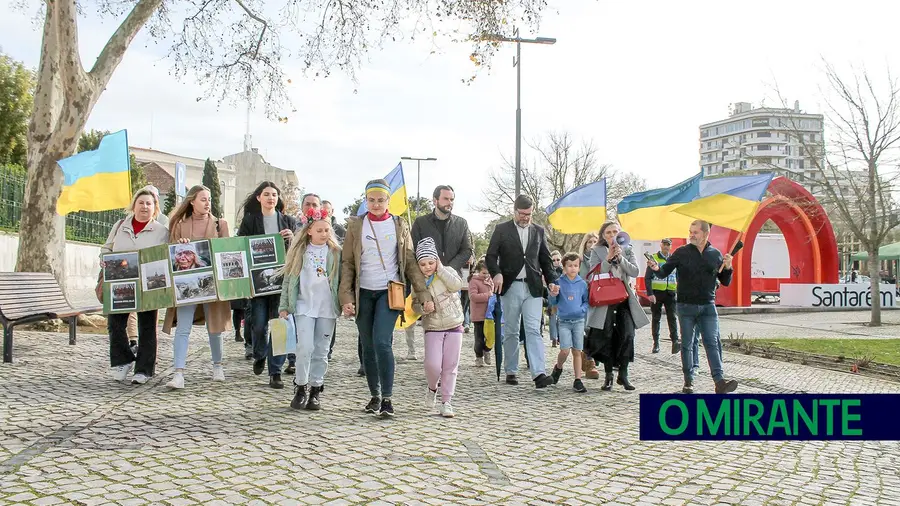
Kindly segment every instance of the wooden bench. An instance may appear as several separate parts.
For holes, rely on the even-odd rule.
[[[4,328],[3,351],[3,362],[10,363],[13,359],[13,326],[55,319],[69,320],[69,345],[76,344],[76,322],[79,315],[99,312],[103,309],[99,303],[96,307],[72,308],[53,275],[48,273],[27,273],[14,272],[10,273],[0,273],[0,323]]]

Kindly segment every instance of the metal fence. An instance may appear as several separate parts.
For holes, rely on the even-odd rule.
[[[116,221],[126,216],[124,210],[110,210],[112,211],[90,212],[79,211],[66,216],[66,239],[98,244],[103,244]],[[11,167],[0,166],[0,230],[19,232],[25,189],[25,175]]]

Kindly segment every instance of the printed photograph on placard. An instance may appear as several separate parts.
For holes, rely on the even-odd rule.
[[[200,240],[182,244],[174,244],[169,246],[171,263],[173,272],[184,272],[211,267],[212,266],[209,240]]]
[[[137,310],[136,286],[136,282],[132,281],[130,282],[110,283],[110,292],[112,296],[111,307],[112,311]]]
[[[277,261],[275,241],[274,237],[265,237],[261,238],[249,238],[249,247],[251,254],[251,259],[253,266],[274,263]]]
[[[277,293],[281,291],[281,276],[276,276],[274,272],[282,266],[271,267],[258,269],[251,271],[251,275],[254,294],[259,295]]]
[[[212,271],[183,274],[178,274],[173,276],[173,282],[175,289],[175,302],[179,305],[189,304],[209,301],[217,298],[215,277]]]
[[[104,281],[108,282],[132,279],[138,279],[139,267],[138,252],[113,253],[103,255],[104,267]]]
[[[141,273],[142,283],[142,288],[144,292],[155,290],[168,288],[170,284],[168,265],[167,260],[161,260],[143,264]]]
[[[226,252],[216,253],[215,256],[220,280],[226,280],[246,278],[249,274],[245,252],[239,251],[235,252]]]

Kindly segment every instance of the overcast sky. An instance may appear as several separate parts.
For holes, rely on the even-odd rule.
[[[581,0],[557,0],[547,9],[540,29],[534,35],[558,38],[556,46],[523,45],[522,88],[523,139],[530,140],[552,129],[595,140],[599,160],[619,170],[638,172],[654,187],[669,186],[698,172],[698,125],[727,117],[728,103],[739,101],[776,105],[775,81],[789,101],[799,100],[803,111],[821,112],[821,56],[840,66],[863,65],[880,74],[888,64],[900,73],[900,55],[895,34],[900,5],[894,2],[796,1],[720,2],[616,2]],[[474,230],[481,230],[489,218],[469,210],[479,200],[488,172],[501,166],[501,153],[513,158],[515,143],[515,69],[511,66],[514,44],[500,50],[490,72],[482,72],[470,87],[459,82],[471,74],[470,47],[446,44],[434,55],[430,43],[394,43],[372,54],[358,74],[358,86],[339,75],[315,82],[294,76],[291,92],[297,111],[286,124],[266,120],[260,107],[251,116],[253,143],[271,164],[296,171],[302,186],[333,201],[339,209],[360,194],[366,180],[386,175],[403,156],[436,157],[439,161],[422,164],[421,191],[427,195],[436,184],[452,184],[457,190],[456,212],[469,220]],[[200,158],[219,158],[242,150],[245,110],[196,99],[203,93],[191,78],[181,83],[169,75],[171,62],[163,58],[165,51],[142,32],[132,45],[88,121],[88,128],[115,130],[127,127],[132,145]],[[8,11],[0,19],[0,44],[5,52],[31,66],[38,65],[41,30],[31,22],[32,12]],[[89,68],[116,25],[113,21],[85,20],[79,26],[83,64]],[[415,163],[404,166],[410,196],[416,193]]]

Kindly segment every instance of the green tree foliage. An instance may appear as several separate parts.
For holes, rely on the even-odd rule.
[[[21,63],[0,52],[0,165],[14,164],[24,166],[26,162],[26,134],[33,104],[33,95],[35,83],[33,71],[29,70]]]
[[[176,194],[174,188],[166,195],[163,204],[163,213],[168,216],[172,211],[175,207],[176,199]]]
[[[96,130],[92,129],[87,132],[83,132],[78,142],[77,152],[89,151],[97,149],[103,137],[111,133],[109,130]],[[132,194],[144,186],[149,185],[142,166],[137,163],[134,155],[130,153],[130,170],[131,188]]]
[[[211,199],[211,211],[214,216],[219,217],[223,217],[223,212],[221,199],[221,187],[218,176],[217,167],[214,162],[207,158],[204,165],[202,180],[203,185],[210,189]]]

